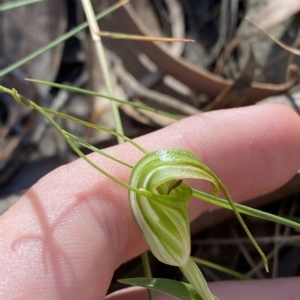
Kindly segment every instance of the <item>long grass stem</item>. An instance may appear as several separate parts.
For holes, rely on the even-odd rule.
[[[101,38],[96,32],[101,32],[97,22],[92,5],[90,0],[81,0],[89,26],[92,39],[93,39],[98,60],[101,67],[104,79],[108,94],[110,97],[114,97],[114,94],[112,85],[109,72],[109,69],[104,49]],[[114,117],[117,132],[123,134],[123,128],[118,108],[116,102],[111,102],[111,105]],[[118,144],[125,141],[118,135]]]
[[[84,29],[88,27],[88,23],[84,22],[76,27],[57,38],[55,39],[51,42],[42,47],[28,55],[16,62],[1,70],[0,71],[0,77],[1,77],[9,73],[18,68],[24,64],[30,61],[49,50],[68,39]],[[118,8],[122,5],[123,5],[124,0],[111,6],[95,16],[97,20],[98,20],[108,15]]]
[[[23,0],[19,1],[8,2],[0,5],[0,12],[1,12],[12,9],[27,5],[32,4],[43,1],[45,0]]]
[[[40,80],[34,79],[25,79],[31,82],[42,84],[49,86],[74,92],[87,95],[99,97],[120,103],[121,104],[129,105],[138,109],[146,110],[155,113],[162,115],[175,120],[179,120],[183,117],[154,108],[150,106],[138,103],[109,96],[92,91],[85,89],[64,84],[60,84],[47,81]]]

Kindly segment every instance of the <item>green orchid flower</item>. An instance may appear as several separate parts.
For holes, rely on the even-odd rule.
[[[188,280],[204,300],[210,300],[214,299],[200,270],[190,257],[191,248],[190,229],[188,214],[188,205],[193,193],[191,188],[181,181],[186,178],[205,180],[211,183],[214,196],[217,197],[220,190],[229,202],[245,230],[257,248],[262,253],[239,214],[225,187],[216,175],[191,152],[187,149],[175,148],[170,149],[164,149],[146,154],[135,166],[130,177],[130,186],[140,189],[141,193],[138,193],[134,190],[129,190],[129,199],[132,212],[148,244],[151,251],[160,262],[179,267]],[[148,190],[149,194],[143,193]]]

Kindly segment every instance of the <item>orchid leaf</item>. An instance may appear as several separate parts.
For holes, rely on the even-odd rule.
[[[128,279],[117,280],[121,283],[136,286],[143,287],[172,296],[182,300],[204,300],[190,284],[189,284],[173,280],[158,278],[130,278]],[[216,296],[215,299],[219,299]]]

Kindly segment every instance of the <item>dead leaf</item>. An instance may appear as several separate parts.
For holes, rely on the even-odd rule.
[[[255,57],[252,49],[250,47],[250,51],[249,55],[248,60],[242,71],[240,75],[234,82],[232,85],[225,88],[209,105],[205,107],[206,111],[214,109],[218,109],[243,106],[245,103],[251,88],[251,84],[253,80],[254,74],[255,69],[257,64],[256,63]]]

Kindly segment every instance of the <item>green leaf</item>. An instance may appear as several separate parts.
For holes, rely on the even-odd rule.
[[[183,300],[203,300],[192,286],[189,284],[173,280],[158,278],[131,278],[127,279],[117,280],[121,283],[136,286],[143,287],[149,289],[169,295],[177,298]],[[216,296],[215,299],[219,299]]]

